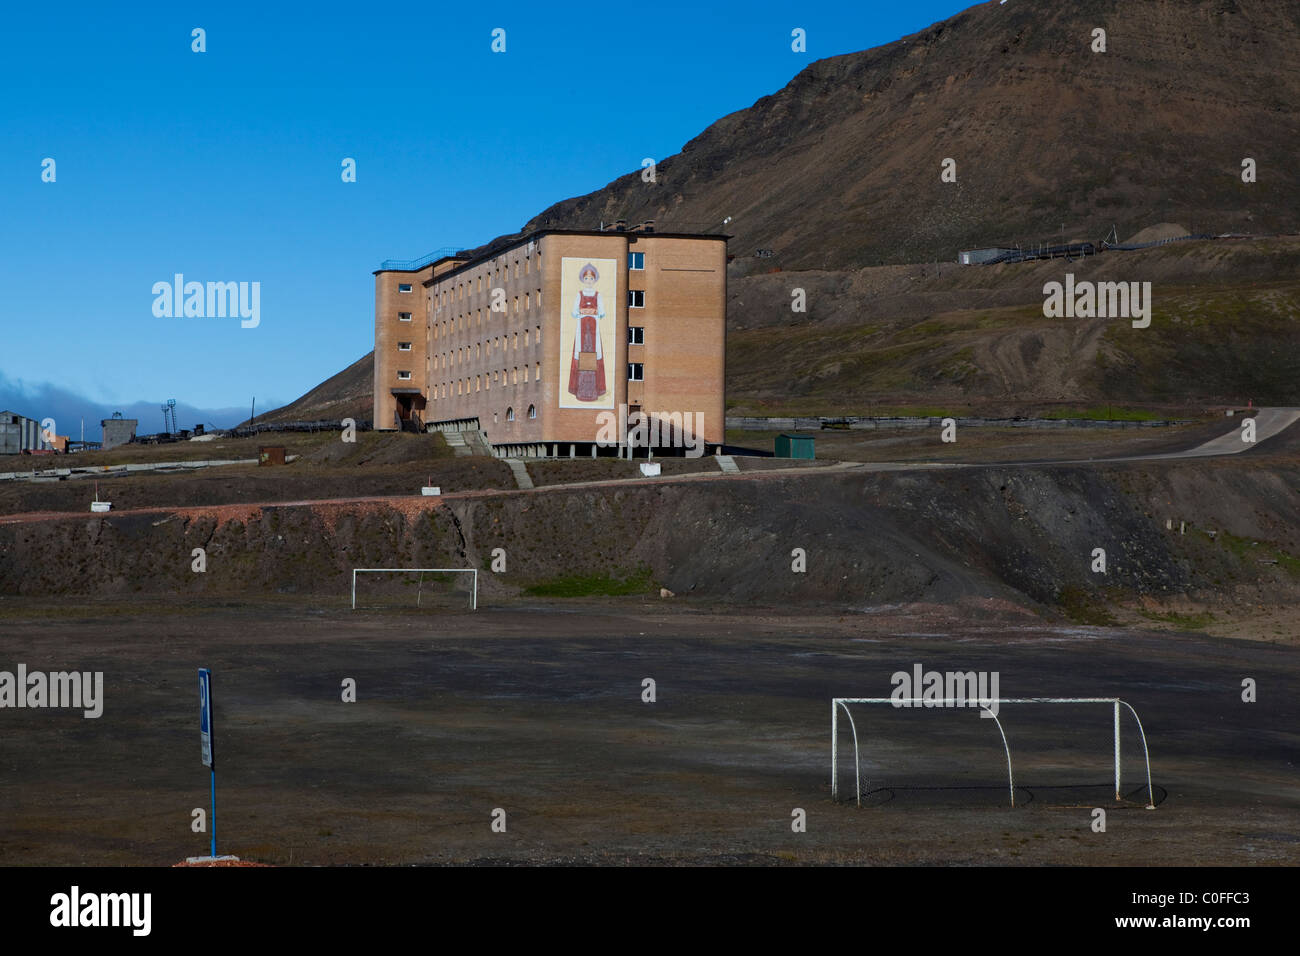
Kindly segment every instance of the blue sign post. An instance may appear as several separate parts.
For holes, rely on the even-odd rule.
[[[201,755],[203,765],[210,767],[211,795],[211,811],[209,826],[211,840],[210,847],[212,859],[216,857],[215,820],[215,758],[213,736],[211,683],[211,671],[201,667],[198,671],[199,680],[200,712]]]

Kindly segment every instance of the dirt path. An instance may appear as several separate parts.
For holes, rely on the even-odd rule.
[[[445,493],[438,497],[408,496],[376,496],[240,503],[227,506],[159,507],[114,510],[111,514],[117,516],[158,514],[162,513],[185,516],[219,513],[225,508],[236,509],[240,516],[267,508],[348,506],[384,504],[409,508],[418,502],[436,508],[442,501],[522,494],[542,494],[580,489],[703,481],[759,481],[855,472],[869,473],[968,468],[995,468],[1140,462],[1222,456],[1241,453],[1279,434],[1300,420],[1300,408],[1262,408],[1256,416],[1256,441],[1254,445],[1243,442],[1237,429],[1183,451],[1122,457],[1069,460],[964,463],[938,462],[842,462],[806,468],[751,469],[740,473],[706,472],[645,478],[622,478],[549,485],[528,489],[480,489]],[[43,511],[0,516],[0,525],[86,518],[87,514]]]

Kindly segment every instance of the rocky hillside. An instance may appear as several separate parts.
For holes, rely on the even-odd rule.
[[[886,604],[994,598],[1096,624],[1118,607],[1186,601],[1227,614],[1261,605],[1293,605],[1300,597],[1300,501],[1291,491],[1299,477],[1292,438],[1282,437],[1237,459],[1111,466],[996,466],[932,472],[800,474],[774,480],[572,488],[533,494],[478,495],[432,503],[416,498],[271,506],[231,505],[184,513],[86,515],[0,526],[0,593],[37,596],[169,594],[180,602],[230,594],[312,594],[334,608],[347,600],[351,567],[490,567],[494,548],[508,548],[509,572],[479,575],[485,606],[584,584],[588,593],[654,593],[663,585],[682,598],[756,605],[833,605],[858,609]],[[208,551],[207,573],[192,574],[188,558],[195,546]],[[1089,557],[1097,546],[1108,553],[1107,574],[1092,573]],[[793,547],[807,549],[808,574],[791,573]]]
[[[1292,160],[1300,149],[1300,3],[1272,0],[991,0],[893,44],[812,63],[781,90],[719,120],[658,165],[656,184],[643,183],[638,169],[587,195],[560,201],[525,223],[522,232],[553,226],[592,228],[600,221],[655,219],[660,230],[725,231],[735,235],[730,251],[742,256],[771,248],[786,269],[841,269],[888,263],[953,260],[959,249],[1057,236],[1101,238],[1116,225],[1122,238],[1158,222],[1183,222],[1195,231],[1296,232],[1300,173]],[[940,182],[941,164],[946,157],[957,161],[957,183]],[[1258,182],[1241,182],[1242,159],[1256,159]],[[1106,30],[1106,53],[1092,52],[1093,30]]]
[[[291,403],[258,416],[258,424],[298,421],[337,420],[347,417],[369,421],[373,414],[373,389],[374,369],[373,352],[370,352],[340,372],[326,380]]]

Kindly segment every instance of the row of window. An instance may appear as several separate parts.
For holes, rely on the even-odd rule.
[[[499,380],[503,385],[507,376],[506,369],[499,372],[493,371],[490,380],[486,374],[474,376],[474,391],[478,392],[485,386],[488,391],[491,387],[491,383]],[[644,363],[627,363],[627,380],[632,381],[644,381]],[[469,394],[469,379],[455,381],[455,395]],[[438,393],[439,386],[434,386],[434,398],[447,398],[450,383],[441,383],[441,394]],[[411,372],[407,370],[398,370],[397,375],[398,380],[407,381],[411,380]],[[513,371],[513,379],[510,384],[518,384],[520,379],[520,370],[517,366]],[[540,381],[540,362],[535,367],[534,381]],[[525,383],[529,381],[528,367],[524,365],[522,379]]]
[[[628,269],[640,271],[645,269],[645,252],[628,252]],[[445,305],[449,294],[454,298],[464,299],[465,291],[471,283],[465,282],[457,285],[454,290],[444,290],[441,294],[441,304]],[[410,293],[413,286],[407,282],[398,285],[398,293]],[[513,265],[514,278],[520,278],[520,260],[516,259]],[[480,274],[477,278],[477,291],[482,291],[486,274]],[[531,260],[526,257],[523,261],[524,265],[523,271],[524,275],[531,271]],[[510,279],[510,267],[506,266],[506,277]],[[497,266],[496,275],[500,275],[501,267]],[[540,260],[540,251],[537,256]]]
[[[490,376],[486,373],[474,376],[472,390],[469,378],[459,379],[452,383],[446,382],[433,386],[431,397],[435,399],[444,398],[486,390],[490,390],[493,383],[514,385],[529,382],[529,367],[526,365],[509,370],[493,371]],[[540,381],[541,374],[540,362],[533,367],[533,381]],[[403,375],[399,371],[399,378]]]
[[[471,348],[473,360],[479,360],[494,349],[520,349],[520,332],[514,332],[513,343],[510,335],[495,337],[489,340],[435,355],[431,359],[433,368],[445,368],[471,360]],[[533,342],[540,347],[541,341],[541,325],[535,327]],[[522,346],[527,349],[530,344],[530,330],[525,329],[522,333],[523,338]],[[400,350],[403,343],[399,343]]]
[[[506,421],[511,422],[515,421],[515,415],[513,407],[508,407],[506,413]],[[529,405],[527,412],[528,419],[536,419],[536,409],[534,405]]]
[[[434,337],[456,332],[458,319],[461,323],[468,323],[471,316],[468,314],[441,321],[441,330],[437,322],[433,325]],[[628,289],[628,308],[645,308],[645,291]],[[472,317],[476,320],[476,324],[481,326],[484,320],[483,313],[493,311],[489,308],[476,310]],[[524,305],[523,311],[531,311],[532,293],[525,293],[523,297]],[[400,322],[412,322],[412,312],[399,312],[398,317]],[[520,297],[514,296],[512,314],[517,314],[521,311],[519,307]],[[540,310],[542,293],[539,289],[535,294],[537,306]]]
[[[542,302],[542,292],[539,288],[519,295],[514,295],[512,301],[508,303],[502,298],[499,308],[494,309],[491,305],[473,311],[480,325],[486,312],[490,316],[493,311],[504,316],[517,315],[522,311],[530,311],[535,306],[540,310]],[[434,311],[440,312],[448,306],[440,302],[434,307]],[[465,313],[450,320],[454,331],[455,318],[467,319],[469,314]],[[431,299],[429,305],[435,305]]]
[[[463,298],[470,284],[468,280],[458,284],[455,288],[443,292],[442,297],[444,305],[449,291],[453,298]],[[513,277],[517,279],[521,274],[521,260],[515,259],[513,263]],[[397,286],[399,293],[412,293],[412,285],[408,283],[402,283]],[[532,260],[526,256],[523,260],[523,275],[531,271]],[[477,288],[481,291],[488,272],[477,275]],[[494,261],[495,269],[492,273],[497,278],[501,278],[502,266]],[[511,268],[509,264],[504,266],[506,279],[511,278]],[[643,265],[631,266],[631,258],[633,254],[629,254],[629,268],[643,268]],[[537,254],[540,270],[540,259],[541,255],[540,250]],[[635,254],[641,256],[640,262],[644,262],[644,254]]]
[[[644,345],[644,327],[629,326],[627,341],[629,345]],[[451,363],[445,352],[442,356],[433,356],[433,368],[447,368]],[[398,341],[398,351],[411,351],[413,342],[408,341]],[[465,360],[460,353],[468,351],[466,347],[453,353],[457,363]],[[501,338],[493,339],[489,347],[496,348],[502,347]],[[526,329],[523,334],[523,347],[529,347],[529,333]],[[481,343],[474,346],[474,356],[477,360],[481,355]],[[519,348],[519,334],[517,331],[514,335],[514,347]],[[538,325],[536,332],[536,342],[540,345],[541,329]],[[505,347],[509,347],[509,337],[507,335]]]

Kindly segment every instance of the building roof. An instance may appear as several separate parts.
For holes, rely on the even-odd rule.
[[[421,259],[405,261],[386,260],[372,274],[378,275],[383,272],[418,272],[447,261],[460,261],[460,265],[437,276],[440,280],[445,277],[499,256],[526,243],[546,235],[630,236],[633,240],[641,236],[669,238],[701,239],[726,241],[733,237],[726,234],[658,232],[641,232],[630,230],[593,230],[546,228],[523,235],[516,240],[472,257],[465,254],[470,250],[462,250],[458,253],[438,255],[445,250],[439,250]]]

